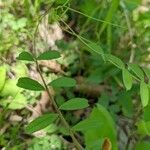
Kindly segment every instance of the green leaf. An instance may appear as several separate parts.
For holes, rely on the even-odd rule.
[[[101,46],[99,46],[101,45],[94,42],[87,40],[83,39],[85,38],[80,37],[84,42],[85,43],[86,43],[87,48],[88,46],[88,51],[93,54],[97,54],[101,56],[102,56],[103,60],[105,60],[105,57],[104,52]]]
[[[47,51],[46,51],[41,54],[39,54],[41,55],[37,57],[37,60],[47,60],[56,59],[60,57],[61,57],[59,52],[58,51],[54,51],[51,50]]]
[[[110,62],[116,66],[117,67],[121,69],[124,69],[125,67],[124,62],[123,64],[122,60],[115,56],[110,54],[105,54],[105,56],[106,60]]]
[[[95,141],[97,141],[101,139],[109,138],[112,144],[112,150],[117,150],[117,136],[114,122],[108,111],[107,112],[106,108],[100,105],[97,105],[92,111],[89,117],[89,118],[86,119],[82,121],[75,125],[72,129],[76,131],[80,131],[84,134],[86,147],[88,149],[92,146],[90,145],[94,145]],[[101,149],[100,147],[96,149],[96,148],[93,150],[97,150]]]
[[[102,55],[104,54],[103,50],[100,45],[97,44],[93,42],[89,41],[88,44],[88,45],[93,51],[94,52],[99,54]]]
[[[130,11],[132,11],[137,7],[141,5],[141,0],[132,0],[134,1],[128,0],[123,1],[125,2],[126,8]]]
[[[38,82],[37,81],[27,77],[21,77],[23,78],[19,78],[17,85],[19,87],[30,90],[37,91],[42,91],[46,89]]]
[[[134,113],[133,101],[132,100],[131,92],[123,91],[121,93],[120,91],[117,100],[118,98],[118,102],[120,105],[124,116],[129,117],[127,118],[132,118]]]
[[[128,64],[129,68],[130,69],[134,72],[136,76],[140,78],[142,80],[144,80],[144,74],[140,67],[136,64]]]
[[[23,51],[25,52],[20,53],[18,57],[15,59],[21,60],[30,61],[34,61],[34,57],[32,56],[33,55],[28,52]]]
[[[3,66],[1,66],[0,69],[0,92],[3,88],[5,83],[6,77],[6,68]]]
[[[32,121],[26,128],[26,132],[30,134],[34,132],[38,131],[46,127],[55,121],[58,117],[58,115],[56,114],[45,114],[41,116]]]
[[[140,92],[141,100],[143,107],[147,106],[149,101],[149,89],[147,84],[143,81],[141,81],[140,86]]]
[[[59,107],[59,109],[64,110],[76,110],[85,108],[89,106],[88,101],[87,99],[83,98],[75,98],[71,99],[64,103]]]
[[[116,12],[119,5],[119,0],[112,0],[111,3],[111,7],[110,5],[108,12],[107,10],[107,14],[102,25],[101,24],[100,35],[101,35],[103,31],[104,31],[107,26],[107,25],[111,25],[109,23],[113,22],[112,21],[112,19],[115,14],[115,12]]]
[[[61,77],[59,78],[58,78],[52,81],[49,85],[50,85],[54,87],[74,87],[76,84],[76,80],[73,79],[68,77]]]
[[[149,118],[150,110],[150,105],[146,105],[148,106],[144,107],[142,117],[144,121],[150,121],[150,116]]]
[[[132,86],[132,76],[128,70],[124,68],[122,71],[123,81],[124,84],[126,88],[126,90],[130,90]]]
[[[90,127],[90,129],[94,129],[95,128],[96,129],[102,125],[104,123],[101,122],[97,119],[98,120],[94,119],[86,119],[82,121],[77,124],[73,127],[73,130],[78,131],[83,131],[83,132],[89,129]]]
[[[146,135],[150,136],[150,121],[147,121],[147,122],[143,120],[141,120],[137,122],[136,127],[137,125],[137,130],[138,134],[145,135]]]
[[[141,141],[139,142],[138,142],[133,150],[149,150],[150,146],[150,142],[148,141]]]
[[[144,71],[146,75],[150,82],[150,69],[146,68],[142,68]]]

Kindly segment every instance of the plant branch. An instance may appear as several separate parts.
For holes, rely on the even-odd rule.
[[[47,85],[45,81],[40,68],[37,59],[35,62],[39,73],[45,88],[48,94],[50,100],[51,100],[54,107],[60,118],[62,122],[69,132],[70,135],[75,145],[78,150],[83,150],[83,148],[78,141],[74,135],[73,131],[71,130],[69,125],[65,119],[63,115],[59,109],[56,102],[55,101],[51,95],[51,94]]]
[[[47,85],[43,76],[37,60],[35,60],[36,66],[41,78],[44,85],[45,89],[48,94],[50,100],[51,100],[54,107],[60,118],[62,122],[69,132],[70,135],[73,141],[73,142],[78,150],[82,150],[84,149],[80,144],[74,135],[74,134],[69,125],[63,116],[63,115],[59,109],[56,102],[55,101],[51,95],[51,94]],[[35,30],[33,38],[33,52],[36,57],[36,36],[40,22],[48,13],[51,7],[51,6],[43,13],[45,14],[41,15],[40,19],[39,19],[36,27]],[[67,4],[66,2],[65,6]]]

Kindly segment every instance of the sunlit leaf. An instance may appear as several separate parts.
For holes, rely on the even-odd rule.
[[[58,51],[54,51],[51,50],[47,51],[46,51],[41,54],[39,54],[41,55],[37,57],[37,60],[47,60],[56,59],[60,57],[61,57],[59,52]]]
[[[46,127],[55,121],[58,117],[58,115],[56,114],[45,114],[41,116],[32,121],[26,128],[26,132],[31,134],[32,133],[40,130]]]
[[[23,78],[19,78],[17,85],[19,87],[30,90],[37,91],[41,91],[46,89],[38,82],[37,81],[27,77],[21,77]]]
[[[73,79],[68,77],[61,77],[59,78],[58,78],[52,81],[49,85],[50,85],[54,87],[74,87],[76,84],[76,80]]]
[[[130,90],[132,86],[132,76],[128,70],[126,69],[124,69],[122,70],[123,82],[126,88],[126,90]]]
[[[33,55],[28,52],[25,51],[19,54],[19,56],[15,59],[21,60],[30,61],[34,61],[34,57],[32,56]]]
[[[7,96],[14,96],[12,97],[16,96],[16,95],[20,90],[20,88],[15,84],[17,84],[17,80],[13,79],[10,79],[6,80],[6,81],[2,90],[0,93],[0,96],[4,97]]]
[[[149,89],[147,85],[144,81],[141,81],[140,86],[140,92],[141,100],[143,107],[147,106],[149,101]]]
[[[74,98],[72,99],[71,99],[64,103],[59,107],[61,110],[76,110],[85,108],[89,106],[88,101],[87,99],[83,98]]]

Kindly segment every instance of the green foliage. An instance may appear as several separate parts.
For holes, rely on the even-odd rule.
[[[28,125],[26,128],[26,132],[31,134],[32,133],[42,129],[46,127],[55,121],[58,117],[58,115],[56,114],[45,114],[37,118],[30,123]]]
[[[143,120],[139,120],[141,121],[137,122],[137,132],[142,135],[148,135],[149,137],[150,133],[150,121],[147,121],[147,122]]]
[[[133,150],[149,150],[150,144],[149,142],[138,142],[136,145],[135,149]]]
[[[149,148],[150,125],[149,80],[150,82],[149,53],[150,33],[149,27],[150,21],[149,8],[147,0],[136,0],[132,1],[128,0],[110,0],[106,1],[90,0],[77,1],[61,0],[56,1],[32,0],[24,0],[23,2],[16,0],[11,1],[10,0],[0,1],[1,16],[0,14],[0,65],[1,63],[0,72],[0,130],[2,134],[0,136],[0,144],[3,149],[27,149],[35,150],[39,149],[85,149],[89,150],[110,149],[115,150],[124,148],[127,150],[132,149],[139,150],[148,150]],[[31,134],[42,129],[43,137],[39,138],[23,133],[25,124],[24,120],[28,120],[30,116],[35,120],[28,124],[25,130],[27,133]],[[29,75],[35,79],[40,72],[41,82],[29,78]],[[58,42],[60,32],[63,31],[63,38]],[[39,116],[35,119],[38,114],[50,112],[50,113]],[[15,61],[16,55],[18,55],[17,60],[22,60],[26,62]],[[50,49],[56,49],[54,52]],[[82,132],[78,135],[76,132]],[[61,140],[64,136],[65,140]],[[46,60],[41,62],[39,60]],[[47,102],[49,98],[50,102]],[[57,118],[59,119],[56,123]]]
[[[60,88],[65,87],[74,87],[76,85],[76,81],[74,79],[67,77],[61,77],[59,78],[58,78],[52,81],[49,85],[55,87],[62,87]]]
[[[150,121],[149,115],[150,111],[150,105],[148,105],[144,108],[143,112],[143,116],[142,114],[144,120],[146,121]]]
[[[55,51],[45,51],[47,52],[43,52],[42,54],[39,54],[41,55],[37,57],[37,60],[47,60],[56,59],[60,57],[60,56],[59,52]]]
[[[21,60],[30,61],[34,61],[34,57],[32,56],[33,55],[28,52],[23,52],[21,53],[20,53],[18,57],[15,59]]]
[[[117,148],[116,130],[115,127],[114,122],[108,111],[102,106],[101,105],[97,105],[92,111],[90,115],[87,119],[80,122],[72,128],[76,131],[80,131],[83,132],[84,136],[85,136],[85,140],[87,149],[93,149],[97,150],[100,149],[101,144],[106,137],[109,138],[112,144],[112,150],[116,150]],[[96,141],[98,142],[94,148],[92,146],[93,144],[94,146]]]
[[[136,64],[128,64],[129,68],[130,69],[134,72],[132,73],[136,73],[134,74],[142,80],[144,80],[144,74],[140,67]]]
[[[143,68],[144,71],[148,79],[149,81],[150,79],[150,70],[147,68]]]
[[[134,107],[132,99],[132,96],[130,92],[122,91],[124,92],[120,92],[118,97],[118,101],[122,108],[123,115],[128,117],[131,118],[132,118],[134,113],[133,114],[134,110]]]
[[[18,92],[14,97],[6,97],[0,100],[0,105],[2,105],[2,106],[7,108],[10,109],[14,110],[18,109],[22,109],[23,108],[27,105],[27,101],[25,96],[22,94]]]
[[[149,88],[147,84],[143,81],[141,81],[140,86],[140,94],[143,107],[147,106],[149,101]]]
[[[111,22],[112,22],[112,18],[117,9],[119,5],[119,0],[112,0],[110,8],[104,20],[104,22],[101,28],[100,33],[102,33],[105,29],[110,21]]]
[[[56,149],[60,150],[64,148],[65,148],[62,143],[62,142],[59,136],[55,135],[50,135],[52,136],[47,136],[39,138],[34,138],[33,142],[30,144],[28,149],[31,150],[42,150],[50,148],[51,149]]]
[[[20,89],[16,86],[17,80],[15,79],[10,79],[6,80],[5,84],[1,92],[0,93],[0,94],[2,97],[7,96],[14,96],[18,93]]]
[[[132,77],[130,73],[127,69],[124,69],[122,70],[123,82],[126,88],[126,90],[130,90],[132,86]]]
[[[106,55],[106,60],[109,61],[116,66],[121,69],[124,69],[125,67],[124,63],[118,58],[117,57],[110,54],[106,54],[105,57]]]
[[[83,98],[75,98],[71,99],[64,103],[59,107],[59,109],[64,110],[76,110],[85,108],[89,106],[88,101],[87,99]]]
[[[101,55],[105,54],[104,53],[103,50],[100,45],[96,44],[96,43],[89,41],[88,40],[88,45],[92,50]]]
[[[125,0],[125,4],[126,4],[128,10],[132,11],[133,10],[137,7],[138,7],[141,2],[141,0],[136,0],[132,1],[128,0]]]
[[[23,78],[19,78],[17,85],[19,87],[30,90],[37,91],[42,91],[46,89],[38,82],[37,81],[27,77],[21,77]]]

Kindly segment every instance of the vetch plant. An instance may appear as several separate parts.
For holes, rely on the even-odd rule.
[[[26,77],[19,78],[17,85],[18,86],[24,89],[36,91],[47,91],[50,100],[51,100],[57,114],[53,114],[53,113],[43,115],[33,121],[27,126],[26,130],[28,133],[32,133],[39,130],[44,128],[55,121],[55,120],[59,118],[62,122],[68,131],[77,149],[82,150],[83,148],[78,141],[75,136],[73,131],[65,119],[61,111],[62,110],[76,110],[85,108],[89,106],[88,104],[88,100],[87,100],[84,98],[76,98],[69,100],[63,104],[59,107],[58,106],[51,94],[49,90],[49,86],[56,87],[73,87],[76,85],[76,81],[74,79],[66,77],[62,77],[55,80],[54,80],[48,84],[46,83],[45,79],[44,79],[38,63],[39,60],[50,60],[55,59],[60,57],[60,56],[59,52],[53,51],[47,51],[35,58],[32,54],[31,54],[27,52],[23,52],[16,58],[19,60],[27,61],[31,61],[35,62],[40,75],[43,83],[43,85],[37,81],[30,78]]]
[[[67,77],[60,77],[47,84],[45,80],[40,69],[38,61],[43,60],[50,60],[55,59],[61,57],[60,52],[52,51],[47,51],[37,56],[39,57],[34,57],[31,53],[27,52],[22,52],[17,58],[18,60],[27,61],[31,61],[35,63],[42,80],[42,84],[37,81],[32,79],[28,77],[23,77],[19,78],[17,85],[21,88],[34,91],[46,91],[55,109],[56,113],[48,113],[41,116],[32,121],[26,128],[26,132],[30,134],[46,127],[57,120],[60,119],[64,125],[72,139],[74,144],[76,148],[80,150],[84,149],[75,136],[75,132],[79,131],[83,133],[85,140],[86,148],[88,149],[92,148],[103,147],[105,142],[109,139],[110,140],[109,145],[113,149],[111,150],[116,150],[117,148],[116,131],[114,123],[110,115],[107,111],[103,106],[99,105],[93,109],[89,117],[75,125],[72,129],[63,115],[62,111],[69,111],[83,109],[89,106],[87,99],[83,98],[76,97],[69,100],[65,102],[60,106],[58,106],[55,100],[51,94],[49,90],[49,86],[56,88],[67,88],[76,86],[76,82],[73,78]],[[149,87],[144,81],[144,74],[140,68],[136,65],[129,64],[129,66],[134,73],[137,74],[137,77],[129,72],[122,61],[118,58],[112,55],[108,54],[103,54],[105,61],[109,61],[117,67],[122,70],[123,81],[126,88],[126,90],[130,90],[132,86],[132,78],[134,77],[140,81],[140,93],[143,107],[148,106],[149,96]],[[107,131],[108,129],[110,130],[110,134],[101,131]],[[105,137],[107,137],[106,141],[101,140]],[[91,140],[91,136],[96,137]],[[141,76],[138,75],[141,74]],[[94,146],[97,145],[97,147]]]
[[[29,90],[38,91],[46,91],[55,109],[56,113],[51,113],[45,114],[37,118],[30,123],[26,128],[26,132],[30,134],[34,132],[42,129],[59,119],[61,120],[68,132],[71,137],[76,148],[80,150],[84,149],[75,136],[75,132],[79,131],[83,133],[85,140],[86,148],[88,149],[93,148],[97,149],[99,147],[105,147],[106,140],[109,144],[109,147],[112,147],[112,150],[117,150],[117,146],[116,133],[115,126],[113,121],[106,109],[99,105],[95,107],[90,115],[87,119],[80,122],[72,128],[68,123],[63,115],[62,111],[69,111],[74,110],[83,109],[89,106],[87,99],[83,98],[76,97],[65,102],[60,106],[58,106],[55,100],[52,96],[49,90],[49,86],[56,88],[67,88],[76,86],[76,81],[69,77],[60,77],[54,80],[47,84],[42,74],[38,61],[45,60],[49,60],[56,59],[62,57],[58,51],[46,51],[42,53],[37,57],[30,53],[25,51],[19,54],[17,58],[18,60],[27,61],[35,63],[42,80],[42,84],[37,81],[32,79],[28,77],[23,77],[19,78],[17,85],[21,88]],[[149,99],[149,84],[145,83],[144,79],[145,75],[149,78],[148,70],[144,69],[142,70],[138,65],[134,64],[125,64],[122,60],[115,56],[111,54],[105,54],[101,48],[95,43],[88,41],[80,36],[77,35],[71,30],[76,37],[88,47],[91,53],[95,53],[102,57],[105,62],[109,62],[114,65],[122,71],[122,76],[124,85],[127,90],[131,90],[133,82],[133,78],[140,82],[140,91],[142,106],[145,107],[148,105]],[[106,130],[106,132],[109,128],[111,133],[103,132],[102,131]],[[137,125],[141,127],[141,123]],[[107,139],[103,141],[104,137]],[[106,124],[107,123],[110,125],[106,126]],[[90,138],[92,135],[94,138]],[[87,130],[90,129],[90,131]]]
[[[30,134],[34,132],[42,129],[46,127],[57,120],[61,120],[68,132],[71,137],[74,144],[77,149],[80,150],[85,149],[82,145],[78,140],[75,133],[80,132],[84,135],[86,149],[90,150],[91,149],[97,149],[101,148],[104,150],[106,146],[108,149],[117,150],[117,138],[115,126],[114,122],[108,111],[102,106],[98,104],[93,108],[89,116],[84,120],[79,122],[79,123],[72,127],[69,124],[66,120],[64,114],[63,116],[63,111],[69,111],[83,109],[89,107],[88,100],[84,98],[76,97],[68,100],[59,106],[51,94],[49,90],[49,86],[56,88],[71,88],[76,86],[76,82],[74,79],[65,76],[57,78],[49,83],[46,82],[42,74],[41,70],[39,66],[39,61],[44,60],[49,60],[56,59],[62,57],[58,51],[53,51],[49,50],[42,53],[36,57],[35,55],[28,52],[23,52],[16,58],[19,60],[27,61],[35,63],[40,76],[42,80],[42,83],[39,82],[30,78],[26,77],[19,78],[17,85],[21,88],[29,90],[38,91],[47,91],[49,98],[52,102],[55,112],[45,114],[32,121],[26,128],[26,132]],[[87,46],[90,53],[95,54],[101,57],[104,62],[108,62],[112,64],[118,68],[122,73],[122,79],[126,90],[128,91],[132,89],[134,81],[140,82],[139,86],[141,101],[142,109],[148,107],[149,99],[149,88],[150,72],[147,68],[143,68],[136,64],[132,63],[125,63],[119,58],[111,54],[105,53],[101,47],[95,43],[88,40],[83,37],[75,32],[57,13],[57,8],[55,13],[55,17],[67,27],[67,32],[74,36],[86,46]],[[148,127],[149,129],[149,123],[141,120],[136,124],[139,132],[148,131],[144,134],[149,134]],[[111,17],[110,20],[106,16],[106,21],[103,25],[101,29],[101,34],[108,23],[107,21],[111,21]],[[35,50],[35,37],[34,39],[33,50]],[[64,6],[58,8],[65,8],[71,10],[73,10],[69,8]],[[108,15],[108,17],[111,13],[111,8]],[[148,82],[144,79],[147,78]],[[36,29],[37,32],[38,25]]]

